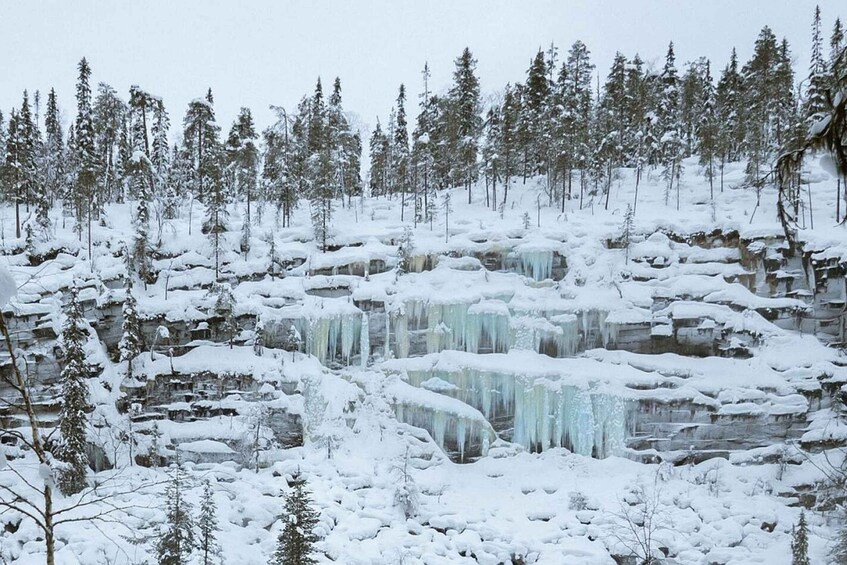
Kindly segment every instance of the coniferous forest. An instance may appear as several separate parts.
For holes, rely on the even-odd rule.
[[[74,98],[62,99],[51,85],[0,84],[0,92],[21,88],[19,103],[0,114],[0,563],[312,565],[316,564],[709,565],[847,563],[847,39],[839,15],[789,8],[811,23],[803,45],[793,46],[767,25],[744,46],[722,45],[723,59],[679,60],[673,40],[663,53],[616,52],[609,68],[600,68],[582,40],[527,52],[525,72],[507,84],[486,84],[472,43],[455,55],[448,82],[436,81],[426,56],[417,61],[419,81],[391,89],[392,104],[368,121],[345,102],[344,76],[318,76],[296,105],[238,109],[230,125],[217,117],[242,100],[218,101],[214,84],[191,84],[197,96],[184,106],[138,84],[119,92],[98,69],[97,52],[77,61]]]

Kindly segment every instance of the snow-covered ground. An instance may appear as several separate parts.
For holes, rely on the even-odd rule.
[[[102,520],[59,525],[57,564],[144,563],[164,518],[165,469],[130,466],[129,446],[117,432],[136,434],[135,454],[150,450],[154,421],[163,453],[178,445],[191,481],[189,498],[197,508],[204,479],[211,480],[219,513],[223,564],[267,564],[282,526],[282,498],[294,473],[306,475],[320,516],[319,562],[351,564],[476,563],[611,564],[632,545],[622,513],[655,503],[655,545],[671,564],[790,563],[790,533],[799,516],[798,494],[821,478],[825,454],[801,452],[801,444],[834,445],[847,438],[822,384],[847,381],[842,352],[768,312],[801,313],[815,306],[802,295],[772,296],[764,282],[741,284],[749,271],[736,245],[699,246],[688,237],[716,233],[778,247],[783,231],[776,218],[776,190],[742,188],[743,164],[728,165],[722,193],[716,182],[713,201],[695,160],[688,160],[679,193],[666,194],[658,172],[648,172],[639,187],[633,242],[628,252],[607,244],[621,237],[625,207],[634,202],[634,171],[621,170],[612,185],[607,211],[600,195],[550,206],[541,179],[514,182],[502,211],[484,207],[484,186],[475,187],[471,206],[464,191],[453,191],[449,227],[440,208],[436,221],[413,228],[412,273],[396,274],[397,249],[412,212],[408,202],[401,222],[401,199],[356,199],[350,207],[337,206],[330,239],[334,250],[320,254],[312,236],[307,202],[296,209],[291,228],[278,228],[273,207],[266,205],[246,255],[239,251],[242,205],[233,205],[225,244],[223,278],[233,281],[237,315],[244,321],[258,315],[267,327],[297,325],[306,353],[291,354],[272,344],[257,357],[251,344],[252,325],[247,323],[232,350],[215,334],[180,343],[171,359],[164,344],[136,360],[131,383],[107,351],[103,318],[88,344],[89,359],[103,368],[92,384],[91,439],[117,467],[91,476],[119,493],[109,501],[116,509]],[[101,308],[123,301],[121,248],[133,237],[129,204],[109,206],[105,225],[93,225],[93,259],[54,210],[58,231],[49,247],[64,249],[55,259],[32,267],[14,239],[13,210],[0,211],[5,258],[19,288],[7,311],[60,323],[58,292],[81,280],[82,298]],[[134,288],[142,317],[166,326],[200,329],[215,301],[207,289],[215,279],[211,243],[201,232],[202,212],[197,203],[174,221],[152,222],[158,283]],[[766,446],[721,450],[721,456],[699,458],[627,445],[642,401],[661,408],[670,406],[736,421],[742,437],[748,423],[793,418],[806,423],[793,442],[777,436]],[[835,220],[835,179],[812,163],[799,239],[819,258],[847,262],[847,237]],[[629,325],[646,327],[648,342],[672,335],[678,325],[711,339],[723,331],[744,355],[735,358],[625,350],[622,331]],[[172,375],[198,379],[214,373],[224,387],[214,400],[177,395],[140,409],[163,417],[131,420],[119,407],[124,395],[159,394]],[[42,535],[26,516],[1,513],[0,556],[13,563],[43,563]],[[261,451],[258,473],[245,461],[244,448],[254,433],[282,413],[303,430],[303,445],[286,447],[270,434]],[[833,514],[809,512],[812,563],[823,563],[834,531]],[[404,461],[421,495],[418,514],[407,520],[393,499]],[[30,479],[39,476],[34,457],[9,449],[12,464]],[[287,276],[268,277],[270,237]],[[20,479],[0,468],[0,484],[20,486]],[[510,264],[492,270],[483,260],[499,256]],[[514,418],[505,435],[497,411]],[[555,343],[558,359],[542,353],[544,343]],[[381,319],[367,309],[374,304],[385,310]],[[59,498],[60,509],[75,500]]]

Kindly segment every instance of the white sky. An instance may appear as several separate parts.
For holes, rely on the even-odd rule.
[[[478,69],[484,94],[500,89],[506,82],[521,81],[536,49],[556,43],[562,56],[576,38],[586,43],[603,78],[606,74],[617,49],[629,57],[636,53],[660,66],[669,40],[675,41],[678,65],[704,54],[712,60],[715,77],[736,45],[742,64],[749,56],[758,31],[766,24],[790,41],[799,77],[806,74],[814,0],[471,0],[293,1],[247,0],[233,1],[121,0],[31,1],[0,4],[0,106],[5,114],[20,103],[22,89],[47,91],[54,85],[67,122],[73,116],[76,63],[84,54],[93,67],[93,83],[107,81],[126,98],[129,86],[134,83],[162,97],[171,115],[172,127],[179,130],[187,102],[213,88],[219,121],[225,133],[241,105],[251,107],[261,129],[272,119],[269,103],[293,109],[302,94],[311,91],[319,74],[327,90],[336,74],[341,77],[345,108],[360,115],[368,126],[388,114],[401,81],[409,91],[408,111],[413,122],[424,62],[429,60],[435,92],[449,87],[454,59],[467,44],[479,61]],[[835,16],[847,17],[843,0],[820,0],[827,43]]]

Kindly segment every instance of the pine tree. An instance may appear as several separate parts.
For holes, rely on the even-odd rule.
[[[833,545],[830,551],[830,556],[834,565],[847,565],[847,528],[843,522],[842,523],[838,531]]]
[[[844,32],[840,18],[836,18],[830,40],[830,65],[829,63],[830,73],[831,87],[837,87],[841,78],[847,73],[847,57],[840,57],[845,47],[845,37]]]
[[[120,145],[122,135],[128,115],[127,105],[119,97],[116,90],[107,84],[101,82],[98,86],[98,93],[93,105],[93,124],[97,150],[98,168],[100,184],[99,190],[102,192],[104,201],[118,200],[123,188],[123,179],[118,167],[119,163]]]
[[[252,209],[252,201],[256,195],[258,180],[259,153],[255,142],[258,137],[250,110],[248,108],[242,107],[230,130],[226,145],[226,149],[228,160],[228,167],[232,168],[234,184],[230,190],[246,203],[245,222],[249,225],[252,221],[251,215]]]
[[[621,242],[625,250],[625,259],[628,264],[629,258],[629,254],[632,241],[634,226],[634,212],[632,207],[628,204],[624,215],[624,219],[622,227]]]
[[[155,547],[159,565],[187,565],[195,545],[195,538],[194,525],[191,516],[191,505],[185,500],[186,478],[178,459],[171,471],[171,477],[165,492],[166,500],[166,522],[160,534]]]
[[[466,187],[468,194],[468,203],[472,202],[471,186],[477,177],[477,165],[478,143],[482,127],[479,79],[475,75],[477,61],[473,57],[468,47],[456,60],[453,78],[454,83],[449,93],[450,115],[453,123],[451,145],[456,151],[454,180],[456,185]]]
[[[170,126],[170,119],[161,99],[157,98],[153,98],[152,103],[152,124],[151,128],[152,140],[150,156],[154,178],[156,179],[155,185],[159,194],[163,193],[169,173],[171,153],[168,138],[168,134]]]
[[[665,204],[667,204],[675,179],[677,183],[677,209],[679,209],[679,181],[681,174],[681,161],[683,154],[683,142],[681,137],[679,80],[675,64],[675,56],[672,41],[667,52],[665,65],[661,75],[661,89],[658,112],[660,134],[660,147],[663,170],[663,175],[667,183],[665,195]]]
[[[825,116],[828,108],[827,91],[831,84],[826,63],[823,52],[823,40],[821,26],[821,15],[819,6],[816,6],[812,27],[812,47],[809,72],[807,79],[806,96],[804,106],[804,110],[807,126],[811,127]]]
[[[216,122],[211,89],[209,89],[205,98],[198,98],[190,102],[183,121],[183,141],[186,152],[191,158],[193,175],[192,182],[192,191],[201,201],[205,199],[209,185],[215,183],[219,174],[218,149],[219,143],[219,128]]]
[[[391,156],[392,161],[390,166],[392,173],[394,191],[401,193],[401,221],[404,221],[405,201],[406,195],[409,190],[409,151],[408,128],[405,106],[406,97],[405,86],[401,83],[396,101],[396,109],[394,127],[394,135],[391,141],[392,145]]]
[[[332,151],[330,144],[326,107],[324,102],[321,82],[319,78],[309,108],[307,139],[309,188],[308,195],[310,200],[312,224],[315,237],[322,251],[326,251],[330,230],[333,211],[332,200],[335,190],[334,183]]]
[[[200,552],[200,562],[204,565],[212,565],[213,563],[220,562],[220,554],[221,550],[217,540],[217,533],[219,529],[216,513],[216,505],[209,480],[204,480],[204,486],[200,504],[200,510],[196,519],[196,523],[199,531],[199,538],[197,541],[197,548]]]
[[[410,260],[414,250],[414,240],[412,231],[410,227],[406,224],[398,249],[398,263],[397,268],[398,274],[404,274],[410,272]]]
[[[88,328],[78,296],[78,291],[75,285],[71,290],[66,319],[62,331],[62,340],[63,354],[61,375],[62,387],[62,404],[59,416],[59,430],[61,434],[61,444],[59,450],[59,458],[67,465],[60,473],[58,481],[59,490],[67,496],[78,493],[85,488],[88,465],[88,458],[86,450],[87,422],[86,415],[89,409],[87,378],[90,374],[84,349],[88,336]]]
[[[547,76],[547,65],[543,51],[539,48],[527,72],[527,77],[524,91],[523,118],[526,122],[528,146],[527,166],[533,174],[547,174],[547,123],[548,105],[550,98],[550,86]]]
[[[128,273],[126,281],[126,297],[122,309],[123,318],[122,327],[122,336],[119,344],[120,360],[127,362],[127,376],[132,378],[132,370],[134,359],[141,354],[143,343],[143,335],[137,309],[137,304],[132,292],[131,278]]]
[[[711,75],[710,64],[707,60],[704,71],[699,112],[698,126],[699,150],[699,161],[710,184],[710,198],[714,199],[714,167],[715,159],[719,152],[718,133],[718,125],[716,111],[715,89]]]
[[[283,529],[278,538],[277,548],[271,561],[271,565],[312,565],[317,563],[313,556],[314,547],[318,539],[313,530],[318,523],[319,515],[311,506],[311,498],[307,488],[306,480],[297,473],[292,479],[291,490],[285,498],[285,521]]]
[[[567,59],[563,64],[558,80],[558,87],[561,92],[563,107],[560,129],[564,149],[561,164],[567,184],[567,196],[572,195],[573,170],[580,170],[580,193],[585,187],[586,170],[588,163],[590,139],[589,125],[591,121],[592,111],[591,83],[594,66],[590,61],[590,54],[587,48],[581,41],[577,41],[570,48]],[[504,137],[506,130],[506,121],[508,112],[504,103]],[[565,207],[565,191],[563,191],[562,212]]]
[[[64,140],[56,93],[51,87],[47,101],[45,120],[44,166],[45,184],[45,191],[49,198],[49,203],[51,207],[54,198],[65,193],[66,189],[65,182],[65,155]]]
[[[216,316],[222,319],[221,329],[223,333],[227,335],[230,349],[233,347],[233,341],[238,331],[237,319],[235,315],[235,306],[236,302],[230,285],[226,283],[216,283],[209,293],[215,295],[214,311]]]
[[[76,176],[74,188],[74,205],[76,220],[76,231],[81,241],[85,222],[88,227],[88,248],[89,262],[92,258],[91,237],[91,222],[98,208],[97,188],[97,160],[94,127],[92,113],[90,80],[91,70],[87,60],[83,57],[78,66],[79,75],[76,90],[77,114],[74,126],[74,145],[76,164]]]
[[[748,155],[747,178],[749,184],[758,186],[762,175],[762,169],[769,163],[776,144],[775,126],[779,95],[777,91],[777,70],[779,63],[779,47],[775,36],[769,27],[765,26],[761,31],[755,43],[753,56],[742,70],[744,89],[745,125],[746,133],[744,144]]]
[[[429,82],[431,75],[428,64],[425,64],[422,74],[424,87],[420,97],[420,109],[413,134],[412,160],[414,171],[414,187],[416,195],[415,206],[416,210],[415,223],[422,221],[428,222],[432,228],[435,214],[435,203],[437,196],[434,174],[433,128],[435,123],[437,109],[433,103],[429,90]]]
[[[3,176],[7,185],[7,194],[9,199],[14,202],[16,213],[16,236],[20,238],[20,229],[18,225],[20,221],[20,206],[24,198],[26,183],[26,152],[23,131],[17,111],[13,108],[10,113],[7,136],[5,142],[6,149],[3,167]]]
[[[370,170],[369,187],[372,196],[382,196],[386,194],[387,183],[386,179],[388,166],[387,160],[388,156],[387,146],[388,142],[386,137],[382,130],[379,120],[378,119],[376,125],[372,133],[369,145],[370,157]]]
[[[715,94],[715,109],[717,126],[716,135],[716,151],[720,161],[720,167],[721,191],[723,191],[723,176],[726,163],[734,161],[739,157],[744,137],[744,130],[742,120],[741,104],[743,99],[741,89],[741,77],[738,71],[737,55],[733,47],[730,61],[722,72]]]
[[[792,565],[810,565],[808,553],[808,528],[805,516],[805,512],[801,511],[799,521],[796,527],[792,528],[792,540],[791,544],[792,556]]]

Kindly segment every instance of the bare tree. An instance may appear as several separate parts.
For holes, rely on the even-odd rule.
[[[117,501],[144,488],[124,477],[118,472],[91,484],[75,495],[54,500],[55,475],[61,463],[55,460],[50,450],[49,434],[45,436],[38,420],[30,389],[20,366],[24,363],[22,352],[13,348],[9,331],[4,316],[0,315],[0,331],[11,359],[11,371],[3,373],[0,378],[12,391],[12,397],[0,398],[1,403],[25,416],[30,428],[28,433],[13,429],[0,429],[0,439],[13,439],[36,457],[37,465],[34,469],[31,461],[6,459],[4,455],[0,460],[0,475],[14,476],[13,483],[0,482],[0,515],[6,512],[17,512],[34,523],[43,534],[46,551],[46,565],[54,565],[56,529],[65,524],[84,522],[118,522],[116,515],[130,512],[135,505]]]
[[[658,563],[656,535],[668,527],[661,512],[659,478],[657,473],[651,486],[647,487],[641,483],[619,500],[620,510],[614,514],[613,521],[614,527],[612,534],[630,553],[638,559],[639,565],[652,565]]]

